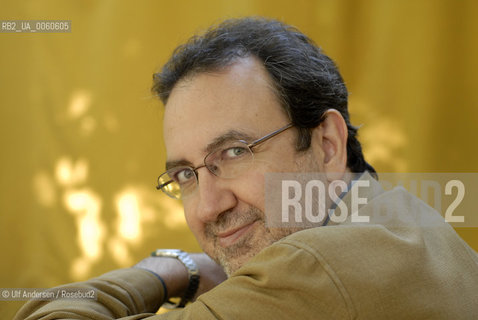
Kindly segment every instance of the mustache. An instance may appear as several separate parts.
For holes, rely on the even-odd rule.
[[[246,210],[240,213],[238,210],[228,210],[221,213],[215,221],[207,223],[205,227],[205,233],[206,237],[215,239],[217,236],[217,234],[233,228],[238,226],[245,225],[252,223],[258,220],[263,219],[264,215],[262,211],[255,207],[251,206]]]

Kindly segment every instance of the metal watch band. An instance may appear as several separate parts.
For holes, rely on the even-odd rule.
[[[199,270],[194,260],[190,257],[188,253],[178,249],[158,249],[151,253],[151,256],[156,257],[168,257],[178,259],[186,268],[188,272],[188,276],[189,282],[188,286],[184,294],[179,303],[173,303],[167,300],[163,305],[163,307],[168,308],[180,308],[185,306],[187,302],[191,301],[195,295],[198,289],[199,285],[200,276],[199,275]]]

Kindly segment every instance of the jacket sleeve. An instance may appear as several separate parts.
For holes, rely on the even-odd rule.
[[[132,315],[137,315],[132,319],[141,319],[153,316],[165,299],[163,286],[161,282],[154,274],[140,268],[129,268],[112,271],[96,278],[83,282],[74,283],[50,289],[52,291],[67,289],[95,290],[97,299],[80,299],[76,300],[66,299],[60,299],[48,301],[30,300],[17,313],[14,320],[27,320],[40,319],[44,320],[55,319],[86,319],[101,320],[122,318]]]

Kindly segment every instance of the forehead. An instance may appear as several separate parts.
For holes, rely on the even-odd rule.
[[[214,139],[232,130],[242,132],[252,136],[260,136],[285,125],[288,121],[275,93],[268,74],[260,62],[253,58],[245,58],[218,72],[206,73],[200,73],[179,81],[172,91],[165,109],[164,124],[164,136],[169,160],[183,159],[189,156],[200,156],[204,148]]]

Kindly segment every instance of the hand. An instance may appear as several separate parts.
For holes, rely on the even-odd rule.
[[[182,297],[189,284],[187,269],[179,260],[167,257],[148,257],[134,266],[147,269],[157,274],[164,280],[168,293],[168,298],[173,297]],[[198,291],[194,299],[213,288],[217,285],[224,281],[227,277],[222,268],[204,253],[194,253],[189,255],[196,263],[199,269],[200,281]]]
[[[195,295],[194,300],[200,295],[210,290],[228,278],[223,269],[223,268],[214,261],[207,255],[203,253],[192,253],[191,256],[198,266],[200,273],[200,282],[197,294]]]

